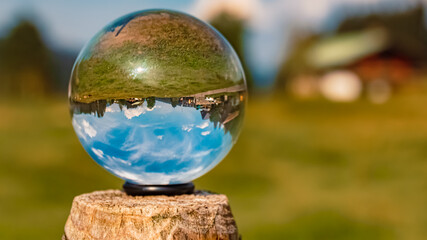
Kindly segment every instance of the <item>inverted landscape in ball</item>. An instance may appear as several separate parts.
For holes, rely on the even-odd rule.
[[[170,195],[181,193],[189,193],[195,187],[190,182],[206,173],[218,164],[228,153],[236,141],[241,130],[247,96],[247,91],[244,73],[237,55],[225,38],[209,25],[191,16],[182,13],[166,10],[148,10],[130,14],[116,20],[104,28],[91,39],[78,56],[72,74],[69,87],[69,99],[74,129],[83,147],[96,162],[111,173],[125,180],[124,190],[135,195],[147,195],[163,193]]]

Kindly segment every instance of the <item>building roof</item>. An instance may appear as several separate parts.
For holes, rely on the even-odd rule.
[[[307,62],[313,67],[317,69],[345,66],[366,57],[386,50],[389,46],[389,38],[387,32],[381,28],[371,28],[364,30],[351,32],[341,33],[323,38],[315,43],[308,49],[306,57]]]

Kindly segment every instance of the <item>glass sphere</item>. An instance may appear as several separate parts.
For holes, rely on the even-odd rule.
[[[240,62],[234,50],[224,37],[209,25],[189,15],[167,10],[148,10],[130,14],[118,19],[104,28],[90,40],[78,56],[72,74],[69,87],[69,99],[73,126],[78,137],[84,148],[97,163],[115,175],[131,183],[149,185],[178,184],[189,182],[204,174],[217,165],[228,153],[237,139],[242,126],[247,92],[244,73]]]

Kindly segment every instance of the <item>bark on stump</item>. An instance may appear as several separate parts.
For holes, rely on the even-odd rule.
[[[69,217],[66,223],[63,239],[71,240],[120,239],[187,239],[196,240],[212,239],[235,240],[239,239],[236,225],[232,215],[228,200],[225,195],[198,192],[194,194],[169,197],[165,196],[155,196],[135,197],[129,196],[119,190],[108,190],[95,192],[78,196],[74,199]]]

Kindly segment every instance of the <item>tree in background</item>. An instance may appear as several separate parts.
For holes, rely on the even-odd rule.
[[[227,13],[228,12],[222,12],[213,18],[210,22],[216,29],[222,33],[227,40],[228,40],[235,50],[240,59],[245,72],[247,82],[249,91],[253,90],[252,86],[253,82],[253,79],[247,65],[246,60],[244,53],[244,36],[245,26],[244,21]]]
[[[294,32],[292,42],[293,42],[292,49],[291,53],[287,56],[287,60],[282,63],[279,69],[275,85],[275,90],[282,94],[284,89],[288,87],[288,80],[297,75],[302,73],[306,73],[308,74],[315,70],[309,66],[306,60],[307,51],[311,45],[317,41],[320,37],[319,35],[311,33]]]
[[[27,20],[23,20],[11,30],[8,36],[0,42],[0,92],[1,96],[15,97],[38,96],[43,96],[51,92],[54,86],[53,77],[53,67],[51,59],[51,53],[43,41],[41,36],[36,26]]]
[[[407,56],[414,60],[419,65],[424,67],[427,63],[427,30],[425,26],[425,13],[424,8],[420,3],[417,6],[404,11],[394,13],[374,14],[366,15],[368,16],[352,17],[345,19],[338,27],[337,32],[340,33],[355,31],[369,27],[381,27],[387,30],[391,40],[390,43],[395,51],[404,53]]]
[[[149,109],[153,109],[155,106],[156,101],[155,97],[149,97],[146,99],[147,103],[147,108]]]
[[[178,98],[174,97],[176,98],[171,98],[171,104],[174,109],[179,103],[179,98]]]

